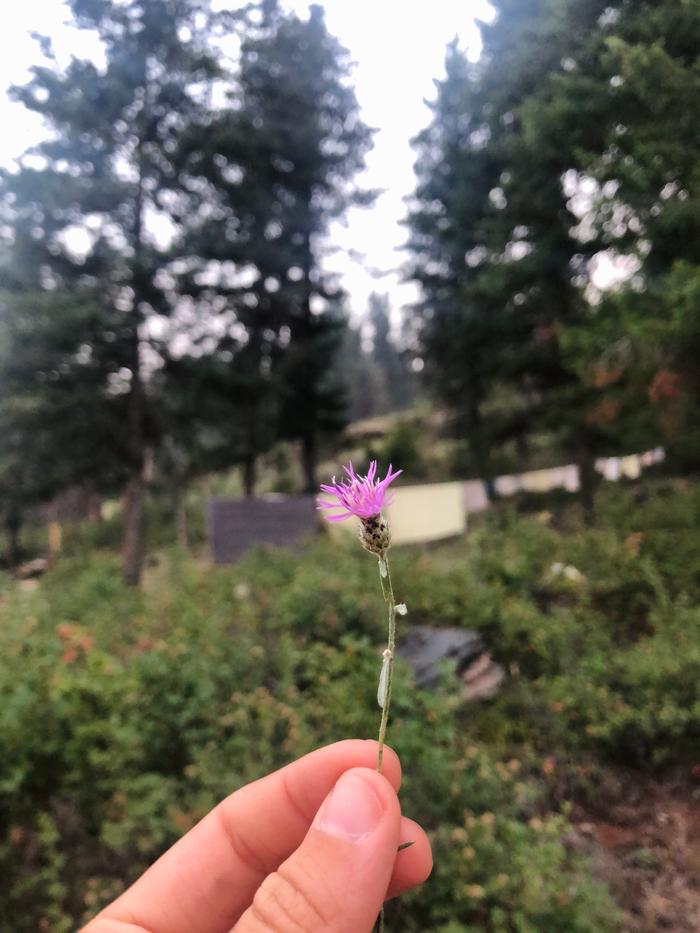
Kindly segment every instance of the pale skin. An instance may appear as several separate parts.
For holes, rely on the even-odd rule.
[[[396,753],[386,747],[381,775],[376,772],[377,742],[349,740],[324,747],[245,787],[225,799],[142,875],[131,887],[84,928],[83,933],[283,933],[370,933],[384,901],[423,882],[432,870],[430,842],[418,824],[402,816],[397,795],[402,771]],[[399,851],[406,841],[414,844]]]

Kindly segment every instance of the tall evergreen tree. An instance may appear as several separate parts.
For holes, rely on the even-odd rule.
[[[113,358],[120,361],[127,413],[109,447],[126,475],[123,549],[124,575],[128,583],[137,584],[141,573],[144,452],[154,420],[149,414],[147,356],[154,343],[148,323],[154,315],[170,313],[171,304],[161,276],[171,254],[157,234],[157,227],[170,228],[183,196],[182,178],[175,160],[181,135],[206,104],[206,87],[217,70],[207,47],[205,0],[69,0],[76,25],[96,33],[104,50],[105,67],[76,59],[63,71],[55,61],[34,69],[30,83],[14,90],[14,97],[42,116],[53,134],[24,160],[19,171],[4,176],[4,198],[11,211],[15,234],[14,255],[23,258],[27,275],[36,274],[39,288],[88,290],[102,307],[114,312],[103,335],[113,348]],[[79,259],[71,247],[77,229],[87,232],[88,246]]]
[[[368,317],[372,330],[372,360],[380,382],[378,402],[378,412],[395,411],[406,407],[412,396],[412,379],[405,360],[402,356],[391,334],[390,305],[388,296],[372,293],[369,299]]]
[[[283,11],[277,2],[266,1],[252,8],[241,47],[239,68],[235,78],[235,106],[223,113],[209,126],[208,142],[191,150],[192,166],[218,194],[214,211],[202,218],[203,258],[217,241],[222,255],[240,266],[233,274],[222,264],[215,273],[216,290],[224,283],[227,302],[221,308],[246,335],[232,351],[231,365],[246,382],[249,400],[246,422],[249,427],[246,456],[252,462],[270,437],[269,418],[275,418],[274,432],[301,442],[306,492],[316,489],[315,467],[320,434],[342,424],[344,401],[333,370],[344,327],[340,291],[323,268],[324,244],[330,221],[341,216],[353,204],[368,203],[370,195],[353,184],[371,141],[371,133],[360,120],[354,93],[349,85],[348,55],[328,32],[320,6],[312,6],[307,20]]]
[[[493,209],[487,193],[496,187],[503,167],[499,158],[485,145],[489,131],[480,112],[479,87],[480,69],[470,64],[454,42],[447,50],[445,79],[438,83],[431,124],[415,139],[417,187],[409,215],[410,276],[420,284],[422,296],[416,308],[419,349],[426,362],[426,379],[453,412],[455,433],[469,438],[475,470],[482,476],[490,475],[489,450],[484,405],[499,370],[497,360],[503,349],[502,339],[505,329],[501,313],[484,311],[473,293],[479,265],[488,254],[485,232]]]
[[[18,535],[28,510],[70,486],[79,485],[89,489],[115,489],[124,478],[112,457],[110,439],[125,413],[124,396],[110,389],[110,376],[117,376],[111,347],[104,344],[105,312],[88,297],[80,297],[74,293],[14,292],[7,287],[0,292],[0,504],[0,515],[8,535],[7,562],[15,564],[19,556]]]
[[[590,222],[608,249],[635,258],[639,269],[633,280],[590,312],[579,332],[568,335],[579,356],[579,364],[602,383],[600,407],[616,414],[614,425],[627,425],[664,435],[671,447],[688,465],[700,463],[700,435],[697,430],[700,396],[697,361],[700,312],[697,303],[700,274],[699,173],[700,138],[697,128],[700,117],[698,66],[700,51],[700,8],[678,0],[612,4],[598,24],[597,42],[589,44],[589,55],[541,91],[529,115],[530,131],[545,145],[554,146],[561,137],[569,140],[578,170],[592,176],[600,187]]]
[[[488,451],[493,443],[508,437],[525,439],[532,430],[552,430],[564,450],[580,462],[584,499],[591,506],[594,454],[610,438],[590,416],[591,392],[566,354],[560,339],[562,329],[584,320],[587,310],[588,259],[602,247],[596,235],[583,240],[574,233],[579,221],[563,179],[577,161],[573,140],[564,136],[546,146],[531,129],[538,94],[555,76],[565,74],[599,42],[596,30],[608,4],[591,0],[585,3],[500,0],[493,24],[483,27],[484,50],[480,62],[472,67],[454,47],[449,51],[446,78],[439,87],[433,124],[419,139],[417,204],[411,217],[411,247],[417,259],[415,274],[423,287],[423,346],[437,376],[439,391],[463,417],[460,427],[475,447],[475,466],[487,476],[490,470]],[[593,120],[586,124],[589,145],[599,145],[601,127]],[[507,389],[512,399],[505,412],[495,402],[499,388]]]
[[[343,387],[344,394],[347,399],[347,415],[350,422],[372,417],[376,412],[375,406],[377,399],[374,393],[374,367],[370,356],[363,344],[362,326],[350,324],[346,329],[340,351],[336,371]]]

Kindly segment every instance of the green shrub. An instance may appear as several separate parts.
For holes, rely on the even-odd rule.
[[[148,569],[142,593],[124,588],[114,555],[76,551],[33,586],[0,577],[0,866],[0,929],[69,931],[96,911],[225,794],[319,745],[350,735],[372,736],[377,728],[376,687],[384,623],[375,562],[358,548],[321,541],[300,553],[260,549],[232,568],[214,568],[174,550],[162,552]],[[398,666],[390,739],[404,761],[403,808],[426,826],[435,844],[436,873],[424,888],[392,907],[392,929],[450,931],[606,931],[620,928],[607,893],[569,842],[559,805],[568,767],[583,788],[589,760],[660,766],[695,760],[700,753],[700,613],[696,610],[698,554],[691,542],[698,498],[694,489],[661,490],[659,506],[654,484],[635,512],[630,490],[599,496],[603,511],[597,528],[584,530],[572,505],[553,518],[518,516],[512,508],[496,509],[461,542],[426,550],[397,549],[393,557],[398,596],[410,609],[402,623],[477,627],[508,675],[500,695],[488,705],[464,708],[453,684],[431,694],[413,688],[408,670]],[[671,533],[682,549],[668,549]]]
[[[396,426],[386,437],[383,448],[379,456],[382,462],[394,464],[400,464],[406,475],[412,479],[419,479],[425,477],[428,469],[428,462],[425,455],[425,447],[423,433],[420,424],[406,420],[399,422]]]

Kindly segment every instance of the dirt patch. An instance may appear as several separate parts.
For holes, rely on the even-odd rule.
[[[572,815],[574,830],[570,844],[589,855],[596,875],[606,882],[625,916],[624,933],[656,933],[661,930],[676,933],[698,933],[700,929],[700,787],[689,778],[681,777],[662,782],[635,775],[610,775],[596,801],[587,805],[575,805]]]

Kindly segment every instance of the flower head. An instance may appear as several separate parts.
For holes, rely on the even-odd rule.
[[[336,498],[338,502],[329,502],[318,498],[318,509],[326,512],[325,517],[330,521],[342,521],[354,516],[364,520],[378,516],[384,506],[389,505],[393,498],[392,494],[387,495],[387,488],[394,479],[401,474],[401,470],[393,472],[391,464],[383,480],[376,480],[377,462],[372,460],[366,476],[357,476],[351,462],[347,467],[343,467],[347,476],[340,482],[336,482],[335,476],[331,485],[321,485],[321,490],[326,494]],[[334,514],[328,514],[329,510],[342,510]]]

